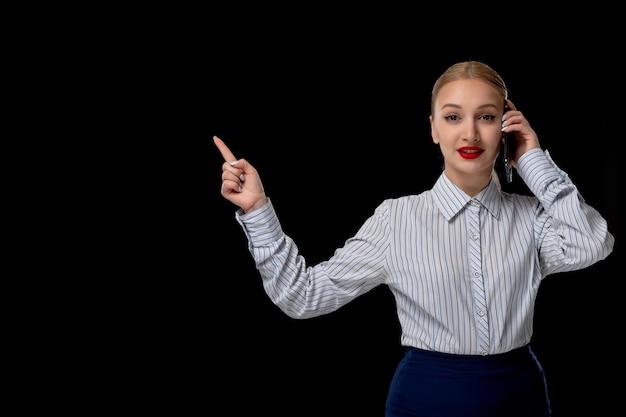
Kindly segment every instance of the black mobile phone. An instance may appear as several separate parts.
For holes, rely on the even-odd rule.
[[[503,146],[503,160],[506,178],[507,182],[510,183],[513,181],[513,168],[511,162],[511,156],[514,151],[515,142],[514,137],[514,132],[509,133],[503,132],[504,143]],[[505,101],[504,109],[505,113],[510,109]]]

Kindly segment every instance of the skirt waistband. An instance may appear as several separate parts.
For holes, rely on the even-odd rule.
[[[432,365],[457,367],[457,366],[474,368],[473,367],[484,369],[486,367],[505,367],[529,361],[537,362],[537,360],[529,344],[504,353],[484,356],[480,355],[454,354],[431,351],[421,349],[407,346],[405,356],[408,360],[424,361]]]

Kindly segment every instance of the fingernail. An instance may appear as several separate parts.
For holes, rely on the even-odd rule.
[[[236,165],[238,161],[236,160],[231,162],[230,163],[231,167],[232,166]]]
[[[241,173],[239,177],[241,181],[244,181],[245,180],[245,176],[242,174]]]

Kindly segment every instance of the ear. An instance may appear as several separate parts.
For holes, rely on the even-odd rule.
[[[432,114],[429,116],[429,120],[431,128],[431,134],[433,141],[435,144],[439,144],[439,136],[435,127]]]

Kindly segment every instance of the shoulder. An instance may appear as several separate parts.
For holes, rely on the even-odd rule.
[[[413,194],[384,199],[377,207],[375,211],[380,212],[396,212],[394,213],[418,210],[424,210],[433,207],[434,203],[431,189],[417,194]]]
[[[535,210],[536,207],[540,205],[538,198],[532,194],[526,194],[513,192],[509,192],[501,191],[502,203],[504,207],[508,207],[515,210],[526,209]]]

